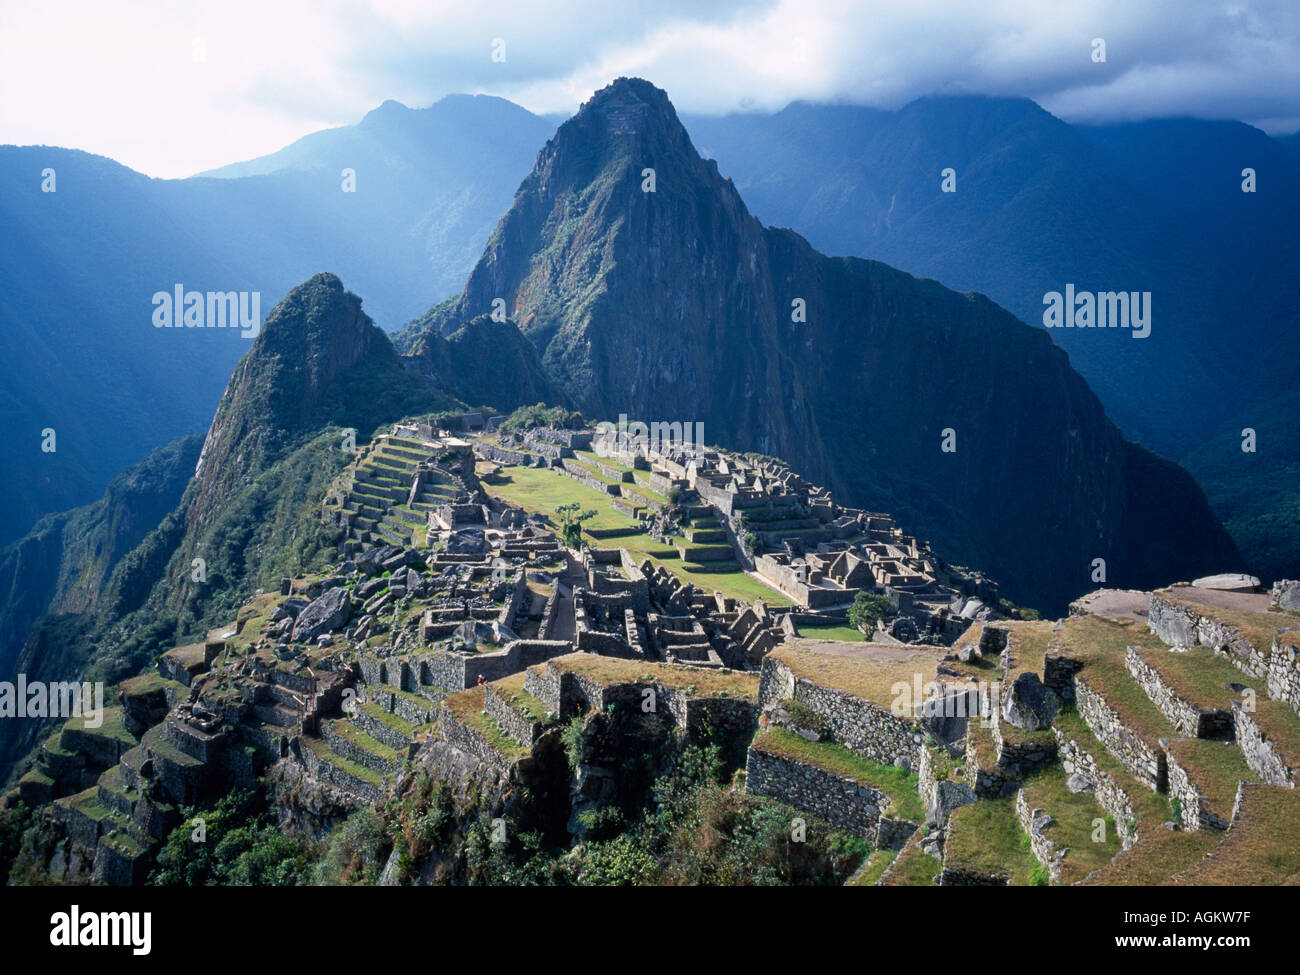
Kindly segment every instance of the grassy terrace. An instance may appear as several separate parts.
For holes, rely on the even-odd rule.
[[[188,688],[184,685],[163,677],[154,668],[140,675],[124,680],[120,683],[118,688],[120,696],[142,696],[157,691],[165,691],[170,689],[176,692],[181,692],[183,698],[188,692]]]
[[[587,533],[587,542],[594,547],[625,547],[638,563],[647,557],[666,568],[684,583],[691,583],[708,592],[715,590],[748,603],[761,599],[769,606],[791,606],[791,600],[742,571],[735,563],[727,563],[724,571],[698,564],[683,564],[674,546],[656,542],[644,532],[640,523],[614,510],[610,504],[610,497],[569,477],[546,468],[508,467],[495,474],[481,473],[483,486],[488,493],[522,509],[556,519],[556,511],[561,505],[577,503],[582,510],[593,510],[597,513],[583,524],[585,529],[628,532],[611,538],[596,538]]]
[[[1203,804],[1210,810],[1225,820],[1230,819],[1239,781],[1256,782],[1259,778],[1246,764],[1239,749],[1233,743],[1184,738],[1171,741],[1168,746],[1168,753],[1187,773],[1189,779],[1202,796]]]
[[[758,674],[632,660],[585,653],[573,653],[551,659],[548,664],[562,671],[576,673],[607,686],[623,683],[654,682],[696,696],[726,696],[756,701],[758,690]]]
[[[309,748],[319,759],[379,788],[384,788],[384,777],[378,772],[337,754],[333,753],[322,739],[304,736],[298,740]]]
[[[826,640],[842,642],[866,642],[865,634],[853,627],[845,625],[819,624],[803,624],[798,626],[800,635],[811,639]]]
[[[922,834],[918,830],[894,859],[888,876],[883,878],[881,886],[936,886],[936,880],[941,868],[940,861],[922,852],[919,843]]]
[[[124,709],[120,707],[104,707],[102,714],[102,723],[97,727],[90,726],[85,715],[69,718],[64,726],[62,731],[75,731],[106,738],[114,739],[128,747],[135,745],[138,739],[124,725]]]
[[[1300,791],[1278,787],[1260,785],[1247,787],[1238,819],[1226,834],[1221,844],[1203,859],[1171,879],[1176,885],[1277,885],[1288,881],[1293,884],[1300,880],[1300,845],[1296,845],[1294,829],[1279,829],[1279,824],[1294,824],[1300,820]]]
[[[524,690],[525,672],[521,671],[508,677],[492,682],[491,686],[520,714],[527,720],[540,724],[547,724],[552,715],[543,703],[533,695]]]
[[[841,690],[889,710],[895,698],[894,684],[902,683],[914,692],[915,679],[919,677],[922,687],[934,680],[942,649],[923,649],[894,645],[861,643],[855,644],[800,639],[786,641],[773,650],[769,657],[786,665],[796,676],[808,679],[821,686]]]
[[[1175,652],[1163,649],[1143,649],[1140,653],[1142,660],[1154,669],[1179,697],[1189,701],[1202,710],[1230,710],[1231,701],[1241,696],[1227,685],[1233,683],[1253,687],[1257,698],[1266,698],[1267,694],[1262,682],[1251,679],[1227,659],[1214,653],[1210,648],[1198,646],[1185,652]]]
[[[367,714],[407,738],[413,738],[420,727],[391,712],[385,710],[374,702],[362,702],[359,707]]]
[[[902,769],[873,762],[836,743],[826,742],[811,742],[783,728],[771,728],[759,735],[750,747],[758,751],[779,756],[829,772],[885,793],[891,800],[888,813],[919,823],[923,821],[925,812],[919,796],[917,776]]]
[[[483,686],[478,686],[447,697],[442,703],[456,720],[478,732],[508,761],[517,761],[531,755],[531,748],[522,746],[503,731],[492,718],[484,712],[484,702],[485,692]]]
[[[1081,661],[1085,665],[1077,677],[1102,696],[1109,707],[1117,713],[1123,726],[1135,734],[1149,747],[1158,751],[1160,738],[1177,736],[1172,726],[1129,673],[1124,659],[1127,645],[1164,646],[1151,635],[1139,630],[1135,621],[1122,622],[1091,615],[1070,618],[1063,623],[1060,643],[1063,653]]]
[[[867,859],[849,881],[847,885],[852,886],[875,886],[884,872],[895,860],[898,856],[900,851],[890,849],[884,850],[878,849],[871,852]]]
[[[97,785],[70,797],[66,800],[68,807],[100,823],[111,815],[111,811],[99,802]]]
[[[991,875],[1005,876],[1011,886],[1028,886],[1030,871],[1038,864],[1029,847],[1029,837],[1021,830],[1012,797],[994,800],[983,800],[954,810],[950,816],[945,843],[945,866]]]
[[[1153,793],[1134,778],[1095,738],[1072,706],[1060,710],[1053,724],[1087,750],[1102,771],[1106,772],[1129,796],[1139,820],[1133,827],[1137,832],[1138,842],[1128,850],[1118,853],[1111,862],[1090,876],[1084,883],[1135,886],[1146,886],[1160,883],[1194,863],[1218,843],[1222,835],[1212,830],[1175,831],[1164,828],[1163,823],[1174,819],[1169,797]],[[1116,829],[1129,831],[1129,823],[1116,823]],[[1099,806],[1094,806],[1097,816],[1103,815]]]
[[[1007,680],[1013,680],[1022,672],[1042,673],[1044,657],[1053,633],[1054,625],[1053,621],[1015,621],[1004,624],[1010,628],[1007,645],[1011,659],[1011,663],[1007,675]]]
[[[1069,847],[1069,851],[1062,863],[1061,884],[1071,884],[1082,879],[1090,873],[1107,865],[1121,849],[1121,840],[1114,823],[1107,818],[1104,842],[1093,842],[1094,821],[1105,816],[1090,793],[1074,794],[1066,787],[1067,776],[1060,765],[1053,765],[1026,782],[1023,788],[1030,809],[1040,808],[1053,817],[1056,823],[1044,833],[1059,846]]]
[[[405,757],[395,749],[374,738],[355,725],[345,721],[332,721],[331,726],[332,730],[358,748],[400,765]]]
[[[994,769],[997,763],[997,751],[996,744],[993,738],[993,730],[991,726],[987,727],[978,719],[968,721],[967,727],[968,741],[974,752],[974,758],[978,768],[986,771]]]

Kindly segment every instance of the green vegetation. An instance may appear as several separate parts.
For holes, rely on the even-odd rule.
[[[910,771],[873,762],[839,744],[831,742],[811,742],[783,728],[770,728],[755,739],[752,748],[819,768],[883,792],[892,799],[888,813],[919,823],[924,820],[924,809],[919,796],[917,776]]]
[[[1031,884],[1031,873],[1038,864],[1030,849],[1028,836],[1021,829],[1012,798],[983,800],[957,809],[951,813],[945,844],[945,865],[992,877],[1005,877],[1010,885],[1021,886]]]
[[[580,510],[579,504],[571,503],[556,508],[556,513],[559,517],[562,537],[566,546],[575,549],[582,548],[582,523],[595,517],[597,513],[594,509]]]
[[[888,597],[861,591],[856,595],[848,613],[850,624],[866,633],[868,637],[873,634],[880,621],[890,611],[891,607]]]
[[[256,799],[248,793],[235,793],[223,797],[209,807],[183,807],[183,822],[172,830],[158,856],[158,865],[150,877],[149,884],[164,886],[247,885],[270,886],[292,886],[310,883],[311,865],[317,851],[311,846],[289,836],[266,818]]]
[[[538,403],[532,406],[521,407],[513,411],[506,420],[501,423],[499,430],[503,433],[509,433],[542,427],[577,430],[585,427],[585,421],[580,413],[559,407],[549,407],[542,403]]]
[[[860,630],[851,626],[841,626],[829,624],[798,624],[799,635],[810,639],[825,640],[840,642],[866,642],[867,636]]]

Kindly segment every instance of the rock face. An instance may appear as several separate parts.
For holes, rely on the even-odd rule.
[[[958,807],[971,804],[976,801],[975,793],[968,784],[944,780],[937,782],[932,790],[926,811],[926,825],[941,827],[945,825],[951,812]]]
[[[1295,612],[1300,612],[1300,580],[1282,580],[1275,583],[1272,590],[1271,605],[1278,608]]]
[[[351,596],[346,588],[336,587],[326,591],[299,613],[293,630],[293,639],[298,642],[313,641],[320,635],[331,633],[342,628],[347,622],[351,612]]]
[[[1054,691],[1042,684],[1037,674],[1027,672],[1021,674],[1003,690],[1002,711],[1004,719],[1016,727],[1028,730],[1044,730],[1050,727],[1060,704],[1060,698]]]
[[[1260,581],[1257,577],[1242,573],[1222,573],[1194,579],[1192,583],[1192,587],[1199,588],[1233,592],[1257,592],[1260,588]]]
[[[398,346],[417,349],[426,333],[451,335],[504,299],[508,316],[537,347],[553,384],[587,415],[702,422],[708,440],[780,456],[852,504],[898,512],[910,530],[931,537],[952,559],[982,566],[1015,600],[1058,611],[1089,584],[1084,568],[1104,557],[1115,583],[1145,589],[1173,578],[1242,566],[1240,557],[1195,484],[1181,469],[1126,441],[1044,330],[1028,326],[980,295],[961,295],[872,261],[824,257],[791,231],[765,228],[747,210],[732,183],[696,152],[665,93],[644,81],[622,78],[596,94],[544,147],[460,295],[409,326]],[[947,429],[956,432],[956,452],[940,450]],[[1033,483],[1037,491],[1009,490],[1008,485]]]

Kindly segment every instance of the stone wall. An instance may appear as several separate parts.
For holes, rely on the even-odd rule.
[[[1267,680],[1267,691],[1271,698],[1285,702],[1300,715],[1300,630],[1284,630],[1274,635],[1269,657]]]
[[[910,770],[918,767],[923,736],[919,722],[896,717],[887,710],[846,692],[820,686],[807,679],[796,677],[784,663],[769,657],[764,659],[760,673],[759,707],[789,698],[814,710],[823,718],[832,737],[835,741],[881,764],[891,765],[901,756]]]
[[[573,651],[573,646],[567,641],[521,639],[510,642],[503,650],[487,653],[462,653],[451,651],[434,651],[419,658],[423,671],[424,682],[449,691],[465,690],[476,685],[480,674],[488,682],[517,673],[525,668]]]
[[[438,731],[442,738],[455,747],[471,755],[504,775],[509,775],[513,763],[498,751],[483,735],[473,728],[459,721],[446,706],[442,706],[439,713],[438,724]]]
[[[1081,744],[1058,728],[1053,728],[1058,741],[1059,754],[1063,769],[1067,776],[1077,775],[1087,780],[1093,787],[1093,795],[1099,806],[1113,818],[1123,848],[1128,849],[1136,840],[1137,817],[1132,799],[1119,782],[1101,767],[1089,751]]]
[[[1069,848],[1059,848],[1055,842],[1049,835],[1053,822],[1047,811],[1029,807],[1023,788],[1016,793],[1015,807],[1022,830],[1029,836],[1031,849],[1036,858],[1046,868],[1053,882],[1059,882],[1061,878],[1061,864]]]
[[[548,466],[547,460],[539,455],[508,449],[495,445],[476,441],[473,448],[476,455],[485,460],[508,466],[539,467]]]
[[[1168,789],[1171,799],[1177,799],[1180,805],[1182,826],[1188,830],[1214,829],[1222,831],[1227,829],[1230,821],[1216,814],[1208,807],[1201,794],[1174,756],[1170,754],[1167,759],[1168,769]]]
[[[1082,662],[1070,656],[1049,651],[1044,657],[1043,684],[1058,694],[1064,702],[1074,700],[1074,677],[1083,667]]]
[[[1291,788],[1295,787],[1297,764],[1291,764],[1297,757],[1282,755],[1275,743],[1267,739],[1251,713],[1246,711],[1242,701],[1232,701],[1235,730],[1235,739],[1248,766],[1267,784]]]
[[[1117,713],[1108,707],[1105,701],[1087,682],[1083,676],[1076,676],[1075,683],[1078,712],[1098,740],[1113,755],[1136,777],[1155,792],[1165,791],[1167,779],[1167,758],[1163,750],[1154,750],[1122,724]]]
[[[746,790],[753,794],[768,797],[825,820],[833,825],[862,835],[875,846],[882,807],[887,806],[890,799],[883,793],[823,769],[751,747],[748,752],[746,767]],[[894,840],[896,831],[891,827],[887,832],[887,839]]]
[[[757,707],[753,701],[741,698],[718,696],[696,696],[651,680],[603,684],[577,672],[564,670],[548,665],[526,671],[524,688],[560,719],[564,720],[578,713],[606,711],[612,703],[627,708],[641,708],[648,689],[653,691],[656,710],[667,709],[679,729],[688,735],[697,735],[707,727],[727,735],[754,731],[757,726]]]
[[[1256,648],[1232,626],[1212,616],[1203,615],[1191,607],[1179,604],[1154,592],[1150,598],[1149,623],[1151,631],[1167,644],[1177,647],[1201,644],[1228,655],[1239,668],[1254,677],[1264,679],[1268,671],[1268,661],[1265,650]]]
[[[322,725],[322,738],[334,753],[382,775],[396,775],[400,770],[400,765],[396,762],[360,747],[343,734],[337,731],[333,722],[327,722]]]
[[[488,683],[485,687],[484,709],[489,717],[495,721],[501,730],[521,745],[530,746],[541,736],[542,725],[527,718],[513,707],[498,690]]]
[[[1180,698],[1154,667],[1145,662],[1138,647],[1128,646],[1126,650],[1125,658],[1127,669],[1146,694],[1182,736],[1208,738],[1232,736],[1232,714],[1222,710],[1203,711],[1187,699]],[[1148,653],[1160,653],[1168,651],[1156,650]]]

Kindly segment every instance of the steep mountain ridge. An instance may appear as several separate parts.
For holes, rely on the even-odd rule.
[[[1241,560],[1193,481],[1182,471],[1125,442],[1090,390],[1043,331],[1025,325],[981,295],[961,295],[874,262],[822,256],[793,232],[763,228],[713,162],[699,157],[664,92],[641,80],[621,79],[595,95],[547,144],[488,243],[460,298],[443,303],[402,332],[398,346],[414,348],[427,331],[449,333],[503,299],[507,313],[539,348],[550,377],[588,417],[703,421],[708,440],[782,456],[856,503],[895,511],[961,561],[978,566],[1002,581],[1014,598],[1054,610],[1089,587],[1093,559],[1106,559],[1111,584],[1142,586]],[[1178,532],[1153,515],[1151,496],[1184,521]],[[942,433],[952,427],[960,437],[955,454],[941,451]]]

